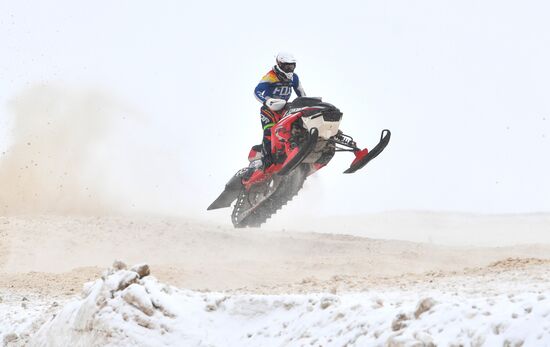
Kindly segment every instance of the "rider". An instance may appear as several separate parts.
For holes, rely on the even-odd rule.
[[[256,97],[263,105],[260,110],[261,116],[261,121],[264,133],[262,145],[262,149],[264,169],[271,165],[273,161],[271,153],[271,128],[281,119],[284,108],[292,93],[292,88],[298,96],[301,97],[306,95],[298,77],[294,72],[296,65],[296,60],[292,54],[284,52],[280,52],[276,57],[276,65],[264,76],[256,87],[254,92]]]

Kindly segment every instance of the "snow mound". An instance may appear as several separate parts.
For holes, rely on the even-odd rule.
[[[550,288],[546,277],[535,283],[501,281],[494,287],[479,288],[477,292],[444,289],[412,290],[394,288],[336,295],[325,293],[274,295],[233,294],[200,292],[179,289],[160,283],[150,275],[149,265],[139,265],[129,269],[121,262],[115,262],[112,268],[106,271],[101,278],[84,286],[82,297],[68,302],[59,310],[42,318],[43,324],[32,333],[17,334],[8,332],[2,337],[5,346],[132,346],[338,346],[433,346],[437,345],[500,346],[537,346],[550,345]],[[471,283],[458,278],[463,286],[470,287]],[[496,282],[487,281],[487,286],[494,286]]]
[[[90,346],[125,345],[148,340],[154,345],[155,334],[162,335],[169,331],[163,321],[173,318],[174,314],[167,309],[172,303],[170,297],[172,289],[165,285],[159,283],[152,277],[148,277],[150,273],[149,266],[145,264],[135,266],[129,269],[121,261],[116,261],[111,269],[107,270],[99,280],[85,284],[81,299],[75,300],[65,305],[62,310],[49,321],[42,326],[29,342],[30,345],[65,346]],[[145,340],[145,335],[151,337]]]

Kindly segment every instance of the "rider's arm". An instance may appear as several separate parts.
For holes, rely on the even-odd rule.
[[[268,90],[271,84],[277,82],[277,78],[272,70],[267,73],[267,74],[263,76],[259,83],[256,87],[254,93],[257,100],[261,103],[265,105],[266,101],[271,98],[270,91]]]
[[[303,88],[299,79],[298,75],[294,73],[293,78],[293,88],[295,92],[298,97],[302,97],[306,96],[306,94]]]
[[[256,87],[254,91],[254,94],[256,98],[260,103],[264,104],[266,102],[265,101],[269,98],[264,95],[267,90],[269,83],[261,81]]]

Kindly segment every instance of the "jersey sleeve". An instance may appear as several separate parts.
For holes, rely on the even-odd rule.
[[[260,82],[256,87],[254,91],[254,94],[256,98],[259,102],[263,104],[266,100],[266,98],[264,95],[267,89],[268,83],[264,82]]]
[[[298,97],[302,97],[306,96],[306,94],[302,86],[299,78],[297,74],[294,74],[293,77],[293,88],[295,92]]]
[[[256,98],[259,102],[263,104],[269,97],[266,95],[269,85],[277,81],[276,77],[274,77],[272,71],[271,71],[264,75],[256,87],[254,91],[254,94]]]

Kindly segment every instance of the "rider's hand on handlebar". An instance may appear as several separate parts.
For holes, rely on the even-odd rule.
[[[282,99],[280,99],[270,98],[265,101],[265,106],[266,106],[273,111],[279,111],[284,108],[285,104],[286,106],[286,101]]]

